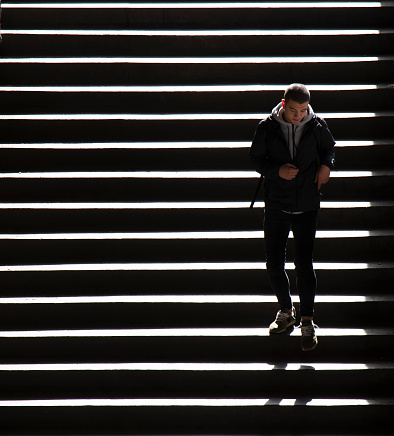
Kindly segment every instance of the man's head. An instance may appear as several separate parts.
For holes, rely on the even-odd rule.
[[[302,84],[295,83],[289,86],[286,90],[284,94],[284,98],[282,100],[282,106],[284,109],[283,118],[284,116],[285,121],[289,122],[293,124],[299,124],[308,112],[308,108],[310,99],[310,94],[307,88]]]

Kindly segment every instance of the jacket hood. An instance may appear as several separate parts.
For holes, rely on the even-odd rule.
[[[291,128],[292,124],[284,120],[283,116],[284,110],[281,101],[279,104],[272,109],[272,113],[271,114],[273,119],[286,126]],[[310,105],[308,105],[308,112],[306,116],[303,119],[303,120],[296,126],[299,127],[304,125],[312,119],[314,115],[314,111]]]
[[[300,143],[303,133],[306,124],[314,117],[314,113],[310,105],[308,105],[308,112],[305,116],[299,123],[295,125],[284,120],[283,116],[284,110],[280,102],[272,111],[272,119],[278,121],[288,146],[290,155],[293,160],[297,153],[297,149]]]

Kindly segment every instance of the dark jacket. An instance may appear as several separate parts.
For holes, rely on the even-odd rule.
[[[327,165],[331,170],[334,166],[334,153],[333,149],[335,142],[324,120],[314,114],[311,120],[305,124],[303,132],[294,160],[291,157],[288,145],[279,123],[271,115],[260,122],[257,128],[249,154],[253,168],[264,177],[264,197],[266,207],[279,209],[291,212],[300,211],[309,211],[318,209],[320,205],[320,193],[315,182],[316,173],[320,165]],[[286,163],[292,163],[300,170],[294,180],[287,181],[279,176],[279,168]]]

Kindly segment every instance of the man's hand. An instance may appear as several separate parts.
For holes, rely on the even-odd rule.
[[[315,181],[315,183],[317,183],[318,190],[320,190],[322,184],[324,184],[328,182],[330,175],[330,168],[324,165],[322,165],[319,169],[316,174]]]
[[[293,165],[289,163],[282,165],[279,169],[279,176],[282,178],[286,180],[290,180],[294,179],[297,175],[299,171],[299,169]]]

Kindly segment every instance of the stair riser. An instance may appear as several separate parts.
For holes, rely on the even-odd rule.
[[[266,272],[262,265],[262,270],[232,270],[222,271],[212,270],[182,271],[82,271],[28,272],[0,272],[3,297],[21,295],[26,296],[28,291],[31,296],[54,295],[94,295],[109,294],[120,295],[132,293],[137,294],[176,294],[180,293],[193,294],[224,294],[237,294],[245,292],[253,294],[259,294],[270,289]],[[363,292],[375,289],[380,293],[391,293],[391,287],[387,285],[393,282],[393,270],[379,266],[377,261],[368,269],[320,270],[316,270],[319,292],[334,292],[339,288],[341,292],[359,295]],[[295,279],[294,270],[287,271],[293,284]]]
[[[8,407],[1,411],[5,416],[0,434],[8,435],[53,435],[55,431],[57,435],[79,434],[90,435],[106,434],[131,435],[171,433],[175,435],[196,434],[236,434],[243,435],[247,431],[259,432],[263,431],[269,434],[284,435],[289,434],[305,436],[305,432],[301,430],[307,416],[310,427],[317,428],[324,422],[324,434],[328,435],[335,434],[339,426],[342,432],[348,435],[391,435],[391,430],[385,424],[393,406],[366,406],[360,409],[356,406],[340,407],[309,407],[304,405],[309,399],[299,401],[300,406],[290,407],[273,406],[263,407],[116,407],[73,407],[63,408],[31,407],[23,409]],[[278,433],[278,421],[283,423]]]
[[[1,140],[5,143],[42,142],[117,142],[140,141],[251,141],[259,120],[255,119],[181,120],[98,120],[0,120],[0,127],[3,133]],[[356,131],[357,139],[382,139],[389,138],[393,121],[393,117],[389,114],[375,117],[345,118],[326,118],[334,138],[346,140],[354,140]]]
[[[4,35],[0,51],[1,55],[5,57],[22,57],[93,56],[157,56],[161,57],[170,56],[282,56],[293,56],[296,51],[299,56],[319,56],[323,46],[325,56],[380,56],[391,55],[394,42],[394,34],[385,33],[368,35],[313,35],[309,36],[297,35],[245,36],[174,36],[133,36],[45,35]]]
[[[91,363],[112,362],[116,363],[129,362],[235,362],[299,362],[312,357],[314,363],[327,362],[327,356],[331,356],[329,362],[341,362],[370,363],[377,360],[390,361],[393,357],[394,337],[385,335],[367,336],[319,336],[319,347],[314,350],[313,355],[306,354],[301,349],[301,338],[297,336],[286,336],[274,337],[265,336],[235,337],[185,337],[95,338],[64,338],[0,339],[2,349],[0,359],[1,363]]]
[[[83,171],[129,171],[131,161],[133,171],[179,171],[180,167],[183,171],[224,170],[252,170],[248,154],[250,148],[237,148],[173,149],[114,149],[104,150],[96,149],[88,150],[34,149],[33,143],[31,148],[20,149],[2,148],[1,153],[0,172]],[[338,170],[363,170],[367,171],[392,168],[391,164],[394,160],[394,144],[385,145],[336,147],[334,151]]]
[[[52,210],[1,210],[0,217],[0,223],[1,233],[52,233],[105,232],[195,231],[256,230],[262,230],[263,208],[257,207],[250,211],[248,202],[243,209],[166,209],[107,210],[103,209],[81,210]],[[357,207],[321,209],[319,213],[318,229],[336,229],[363,230],[371,228],[378,229],[390,228],[394,219],[394,205],[381,206],[377,207]]]
[[[290,83],[294,82],[331,84],[355,83],[375,83],[378,77],[380,83],[391,83],[394,72],[394,61],[390,58],[377,61],[343,62],[312,62],[304,64],[301,57],[299,63],[256,63],[252,61],[248,63],[186,64],[137,64],[133,63],[105,64],[94,64],[89,62],[84,64],[67,63],[61,64],[30,64],[6,63],[2,64],[2,73],[0,77],[0,83],[7,86],[14,85],[36,86],[85,85],[160,85],[223,84],[267,84]]]
[[[33,8],[3,9],[3,28],[8,29],[35,29],[39,28],[48,29],[73,28],[130,29],[189,29],[243,29],[247,28],[254,29],[258,28],[269,29],[294,28],[297,22],[297,28],[309,28],[313,22],[313,28],[360,28],[374,26],[378,28],[391,27],[394,17],[394,7],[358,8],[336,8],[330,6],[326,8],[202,8],[139,8],[99,8],[79,9],[73,8],[41,9]]]
[[[8,179],[2,178],[0,182],[0,202],[9,202],[167,202],[182,202],[248,201],[253,195],[257,182],[257,178],[243,179],[190,179],[185,178],[173,179],[124,178],[56,179]],[[391,200],[394,176],[383,176],[332,178],[328,184],[321,189],[323,201],[369,201],[370,199]]]
[[[94,263],[175,262],[264,262],[264,243],[262,239],[240,240],[217,240],[95,240],[69,241],[65,240],[53,241],[48,240],[36,241],[10,240],[1,240],[0,262],[2,265],[41,264]],[[318,262],[334,262],[338,260],[338,253],[341,252],[341,261],[348,262],[356,262],[394,260],[394,235],[377,237],[372,236],[357,238],[347,237],[333,238],[318,238],[316,242],[314,259]],[[294,255],[294,247],[293,240],[289,240],[287,252],[287,257],[290,262]]]
[[[0,372],[0,382],[2,386],[1,400],[77,398],[82,394],[89,398],[166,398],[170,397],[203,398],[230,398],[277,397],[279,385],[286,385],[286,397],[297,398],[300,392],[306,397],[313,398],[317,391],[321,398],[336,398],[339,385],[346,398],[381,398],[392,394],[386,382],[394,377],[393,370],[372,369],[357,371],[314,371],[314,367],[305,364],[303,370],[295,371],[276,369],[269,371],[133,371],[38,371]]]
[[[171,114],[180,113],[193,114],[206,112],[215,113],[255,113],[270,114],[273,107],[279,103],[283,96],[283,90],[271,91],[256,91],[226,92],[222,91],[202,92],[197,91],[189,92],[172,90],[171,92],[54,92],[22,92],[14,91],[0,92],[0,97],[3,104],[1,111],[5,114],[13,114],[88,113],[93,114],[124,113],[143,114],[156,113]],[[368,90],[345,90],[311,91],[311,105],[317,113],[340,112],[379,112],[391,110],[394,97],[394,88],[380,88]]]
[[[267,328],[274,319],[279,307],[273,292],[267,287],[260,292],[270,297],[273,302],[255,303],[162,303],[158,295],[156,303],[75,303],[39,304],[0,304],[1,330],[57,330],[80,329],[119,329],[142,328],[195,328]],[[380,315],[386,311],[394,310],[394,303],[392,299],[381,298],[375,301],[373,291],[371,295],[367,294],[365,302],[353,302],[341,303],[337,302],[325,303],[319,301],[322,296],[319,288],[315,309],[315,319],[320,327],[343,328],[391,328],[390,320]],[[296,310],[299,314],[299,303],[295,302]],[[348,316],[356,313],[357,318]],[[245,293],[249,290],[240,290],[240,293]],[[298,315],[297,324],[301,321]]]

